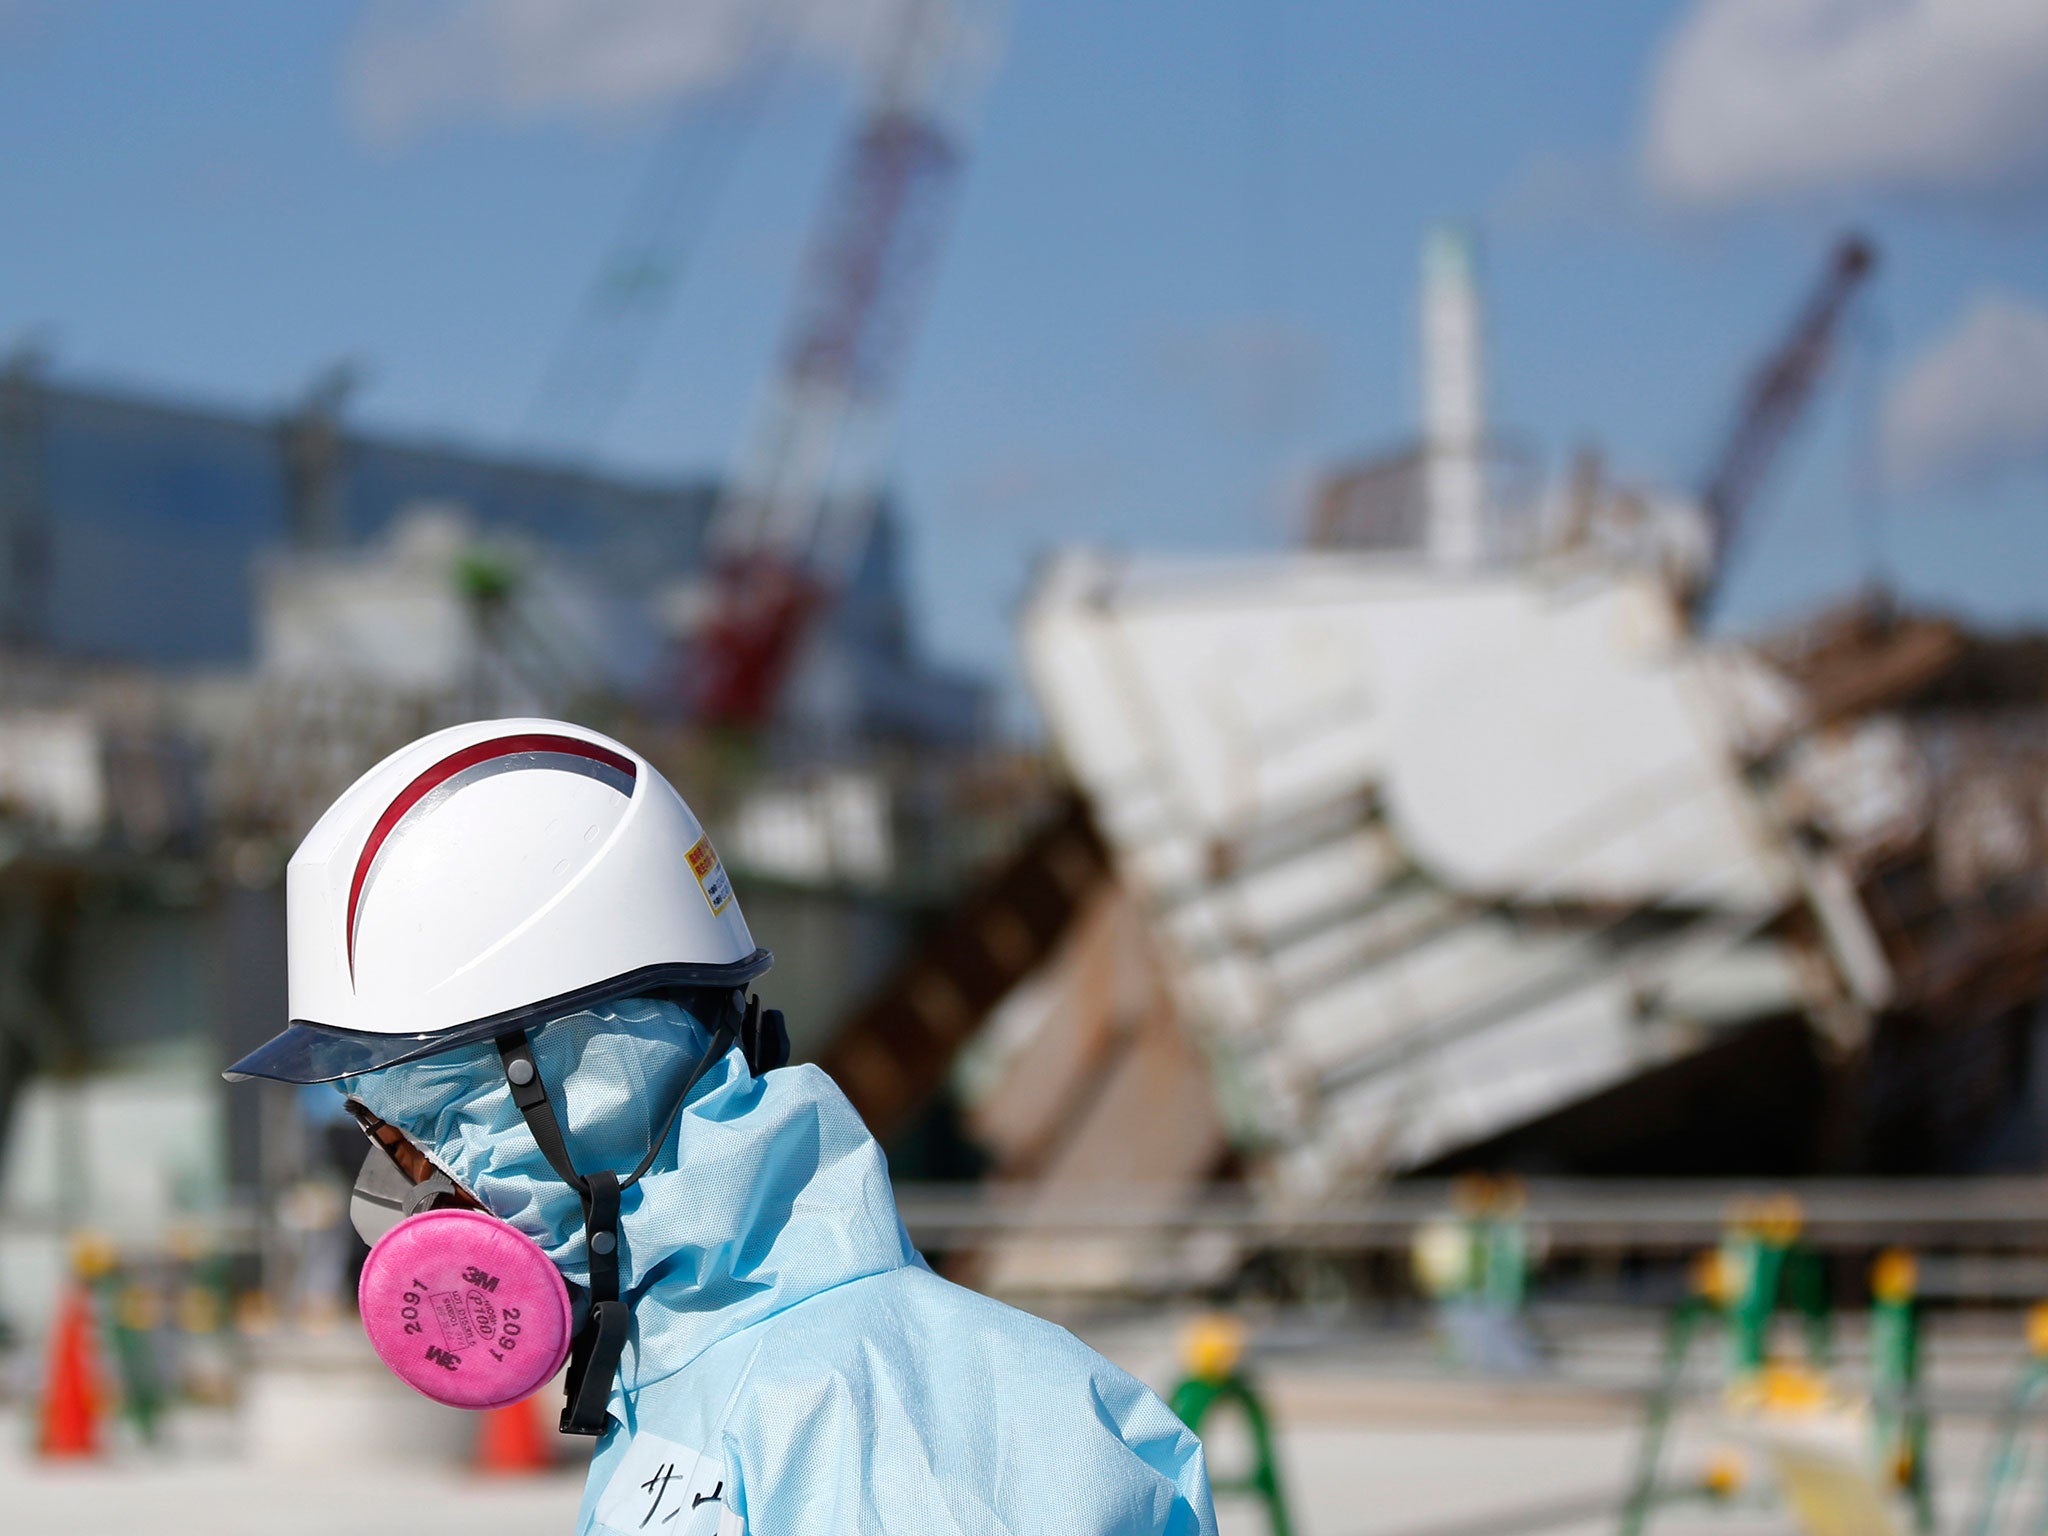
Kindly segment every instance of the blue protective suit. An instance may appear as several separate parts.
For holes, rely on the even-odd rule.
[[[578,1531],[771,1536],[948,1536],[952,1533],[1214,1536],[1215,1524],[1200,1441],[1142,1384],[1058,1327],[938,1278],[911,1247],[895,1208],[882,1152],[840,1090],[815,1066],[790,1067],[753,1079],[736,1049],[706,1072],[646,1177],[623,1196],[620,1282],[634,1321],[581,1509]],[[401,1129],[489,1208],[543,1245],[573,1286],[588,1280],[579,1199],[549,1168],[511,1102],[495,1049],[486,1042],[341,1082],[343,1091]],[[629,1000],[565,1018],[533,1034],[534,1050],[579,1168],[630,1170],[640,1159],[709,1036],[669,1002]]]

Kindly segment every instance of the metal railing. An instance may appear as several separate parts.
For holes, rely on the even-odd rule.
[[[1524,1188],[1523,1216],[1556,1251],[1690,1251],[1714,1243],[1743,1204],[1765,1196],[1790,1196],[1801,1208],[1806,1240],[1821,1249],[1860,1250],[1894,1245],[1953,1252],[2048,1254],[2048,1177],[2000,1177],[1962,1179],[1745,1181],[1534,1180]],[[1242,1186],[1211,1186],[1194,1191],[1116,1185],[1088,1193],[1051,1192],[1025,1185],[905,1185],[898,1189],[899,1206],[914,1241],[936,1247],[959,1247],[1008,1238],[1173,1238],[1212,1233],[1252,1246],[1363,1253],[1406,1250],[1419,1226],[1455,1210],[1452,1181],[1413,1181],[1391,1185],[1368,1195],[1296,1208]]]

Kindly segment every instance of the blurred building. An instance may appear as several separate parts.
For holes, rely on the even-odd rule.
[[[628,692],[660,689],[652,637],[665,627],[664,600],[698,574],[719,486],[709,478],[665,483],[355,430],[342,420],[346,379],[332,377],[295,409],[269,417],[59,384],[31,354],[0,370],[0,632],[13,646],[46,655],[154,668],[240,670],[260,659],[264,601],[276,601],[282,583],[310,602],[311,577],[250,581],[257,561],[330,557],[380,547],[409,513],[425,505],[458,510],[474,538],[448,541],[450,592],[467,545],[480,537],[532,573],[568,572],[597,600],[632,610],[620,655],[596,658]],[[789,722],[807,741],[898,736],[965,746],[986,727],[987,688],[929,662],[916,647],[897,523],[885,510],[872,524],[844,596],[807,651],[790,694]],[[352,583],[338,573],[328,591],[344,593]]]

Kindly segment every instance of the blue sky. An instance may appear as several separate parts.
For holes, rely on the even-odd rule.
[[[900,409],[896,456],[928,636],[948,656],[1007,665],[1010,613],[1038,553],[1066,539],[1175,550],[1278,545],[1294,536],[1302,486],[1331,457],[1397,443],[1414,423],[1413,287],[1419,241],[1435,220],[1465,220],[1483,240],[1495,421],[1557,463],[1577,442],[1597,440],[1622,472],[1681,485],[1697,477],[1743,377],[1815,276],[1833,233],[1856,222],[1879,240],[1885,265],[1853,344],[1777,479],[1728,596],[1731,621],[1754,623],[1860,579],[1859,516],[1881,508],[1886,562],[1907,591],[2006,621],[2048,614],[2048,114],[2048,40],[2024,0],[1460,0],[1013,0],[1006,53],[983,104],[976,155]],[[725,78],[706,41],[744,0],[611,0],[611,48],[562,45],[566,0],[441,0],[441,4],[0,2],[0,340],[44,336],[60,376],[272,408],[341,355],[368,367],[356,417],[413,434],[508,444],[657,149],[670,105]],[[638,381],[595,453],[637,470],[715,469],[731,462],[763,385],[810,214],[848,101],[846,3],[810,0],[805,39],[715,203]],[[713,104],[674,142],[686,149],[739,120]]]

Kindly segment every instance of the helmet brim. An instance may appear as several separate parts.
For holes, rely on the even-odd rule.
[[[281,1032],[236,1062],[221,1074],[228,1082],[261,1079],[301,1085],[327,1083],[388,1068],[548,1022],[620,998],[722,991],[747,985],[773,965],[772,952],[759,947],[744,960],[723,964],[670,964],[645,967],[560,996],[446,1029],[422,1034],[390,1034],[344,1028],[309,1020],[294,1020]]]

